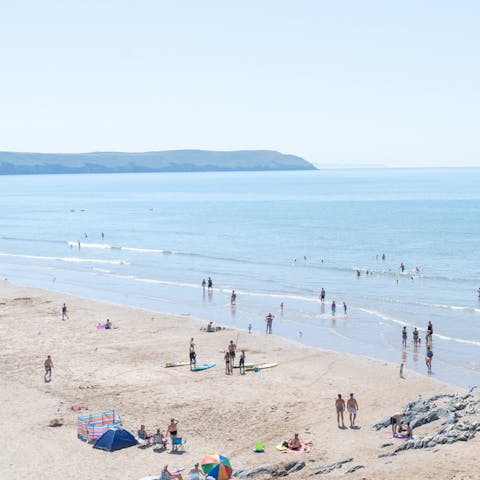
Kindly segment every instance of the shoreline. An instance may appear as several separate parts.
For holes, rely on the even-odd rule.
[[[352,474],[349,478],[388,478],[401,468],[407,478],[421,477],[427,479],[452,478],[452,456],[465,466],[473,465],[478,439],[440,447],[437,454],[410,450],[388,460],[378,458],[378,445],[390,438],[387,431],[373,432],[371,426],[418,397],[454,391],[465,391],[407,370],[402,381],[395,365],[374,359],[324,350],[272,335],[255,332],[251,334],[228,327],[214,334],[199,331],[202,320],[191,316],[176,316],[29,287],[22,287],[3,280],[0,284],[2,335],[1,397],[5,406],[0,418],[10,434],[8,446],[1,456],[0,473],[9,478],[22,478],[32,473],[54,479],[75,478],[78,469],[94,478],[123,478],[136,479],[160,473],[164,463],[189,469],[206,454],[218,450],[231,458],[235,470],[292,460],[274,448],[276,443],[299,432],[302,439],[313,442],[311,452],[301,456],[309,468],[341,460],[349,456],[365,466],[360,475]],[[90,411],[102,411],[113,407],[122,417],[124,426],[134,433],[143,422],[149,431],[159,427],[164,431],[170,417],[180,418],[179,431],[187,440],[184,454],[178,455],[134,447],[112,453],[95,450],[76,438],[76,420],[78,413],[67,409],[70,404],[87,405]],[[238,336],[240,348],[246,348],[248,362],[279,362],[277,367],[255,373],[225,375],[222,360],[228,341]],[[359,400],[358,430],[340,430],[336,425],[334,399],[339,392],[346,398],[351,390]],[[190,372],[187,367],[164,368],[164,362],[188,359],[188,340],[195,337],[199,362],[216,361],[218,366],[204,372]],[[52,383],[43,383],[43,359],[51,353],[54,364]],[[109,331],[95,329],[95,324],[110,318],[117,329]],[[250,451],[255,441],[265,441],[266,453],[259,455]],[[50,428],[47,422],[61,415],[64,421],[62,427]],[[62,322],[60,309],[63,302],[67,303],[70,319]],[[346,478],[342,470],[329,474],[329,478]],[[80,385],[97,385],[91,389],[79,389]],[[419,434],[430,431],[427,427],[418,429]],[[443,465],[443,472],[432,465]]]

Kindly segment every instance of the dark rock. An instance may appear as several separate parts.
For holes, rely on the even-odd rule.
[[[362,468],[366,468],[362,465],[357,465],[353,467],[352,467],[345,472],[345,474],[352,473],[353,473],[358,470]]]
[[[394,456],[397,454],[394,452],[385,452],[383,453],[378,455],[378,458],[381,458]]]
[[[312,474],[317,475],[321,475],[329,473],[334,470],[337,469],[342,468],[342,466],[346,463],[352,462],[353,458],[350,457],[342,461],[327,465],[323,466]]]
[[[386,442],[388,443],[385,443],[379,446],[379,448],[385,448],[391,446],[392,446],[395,444],[391,442]]]

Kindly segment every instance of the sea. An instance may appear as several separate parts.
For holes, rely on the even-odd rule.
[[[480,168],[343,168],[293,172],[157,173],[0,176],[0,276],[15,283],[164,312],[240,329],[240,337],[248,334],[248,330],[265,333],[265,315],[273,313],[273,334],[310,346],[371,357],[392,363],[392,375],[403,362],[407,376],[410,369],[425,375],[425,334],[428,320],[434,325],[432,376],[459,388],[480,385],[480,188]],[[422,342],[418,347],[412,343],[412,329],[417,326]],[[201,282],[211,277],[214,289],[203,291]],[[402,326],[408,327],[407,348],[402,348]],[[326,291],[324,304],[318,299],[322,288]],[[236,294],[236,306],[230,304],[232,289]],[[330,307],[336,301],[335,315]]]

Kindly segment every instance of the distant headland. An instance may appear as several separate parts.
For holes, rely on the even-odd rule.
[[[166,172],[264,171],[313,170],[317,169],[313,165],[300,157],[269,150],[214,151],[196,150],[167,150],[169,151],[133,152],[48,153],[0,152],[0,175],[43,174],[102,173]]]

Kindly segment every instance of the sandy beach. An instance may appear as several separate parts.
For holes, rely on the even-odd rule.
[[[200,330],[207,322],[185,316],[170,316],[36,289],[19,287],[3,280],[0,285],[1,344],[0,391],[2,406],[0,417],[6,436],[0,456],[0,478],[22,479],[31,477],[57,479],[138,479],[160,473],[164,465],[184,468],[186,473],[206,454],[219,451],[229,457],[235,469],[277,464],[295,458],[307,462],[304,470],[288,475],[299,479],[310,475],[321,466],[354,457],[349,466],[360,465],[365,467],[346,475],[347,468],[336,469],[325,478],[378,479],[400,478],[445,479],[476,479],[480,474],[476,454],[479,448],[479,438],[425,450],[409,450],[388,458],[379,458],[381,444],[392,441],[390,428],[374,431],[372,425],[400,410],[409,402],[435,394],[459,391],[434,379],[405,370],[405,379],[400,379],[398,366],[366,358],[309,348],[272,335],[226,329],[212,334]],[[159,428],[164,432],[171,417],[178,419],[179,434],[186,439],[185,449],[178,454],[136,446],[111,453],[95,449],[77,438],[77,412],[70,409],[71,405],[87,407],[91,413],[114,409],[127,429],[135,433],[143,423],[150,433]],[[233,375],[225,375],[223,356],[230,339],[246,350],[247,363],[278,362],[278,367],[240,375],[237,369]],[[356,429],[338,429],[334,404],[338,392],[346,399],[352,391],[360,404]],[[188,367],[164,368],[165,362],[187,361],[189,340],[192,336],[196,345],[198,363],[216,361],[216,367],[202,372],[191,372]],[[311,444],[311,452],[302,454],[285,454],[275,449],[276,444],[292,437],[296,431],[302,440]],[[45,384],[43,361],[51,354],[54,365],[51,382]],[[437,421],[414,430],[415,435],[423,436],[438,428]],[[118,329],[96,330],[96,324],[109,318]],[[258,455],[251,450],[256,440],[265,442],[266,452]],[[69,318],[62,322],[61,307],[66,302]],[[48,426],[53,419],[62,419],[63,425],[55,428]]]

